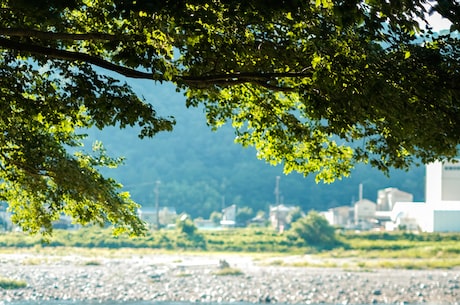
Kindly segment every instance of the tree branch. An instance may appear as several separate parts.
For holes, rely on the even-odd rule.
[[[78,52],[74,52],[29,44],[21,43],[0,37],[0,46],[10,49],[16,50],[23,52],[51,57],[57,59],[86,62],[93,65],[116,72],[122,75],[130,78],[149,79],[153,79],[154,74],[140,71],[118,65],[115,64],[101,58]]]
[[[84,33],[80,34],[70,33],[63,33],[45,32],[31,29],[9,28],[0,28],[0,35],[6,36],[21,37],[33,37],[41,39],[54,40],[105,40],[112,41],[118,38],[116,35],[101,33]]]
[[[25,172],[29,175],[37,178],[46,176],[48,175],[41,174],[40,171],[45,171],[44,169],[40,170],[41,169],[36,169],[30,166],[23,162],[21,162],[16,159],[14,159],[9,156],[2,151],[0,151],[0,154],[4,162],[1,162],[2,166],[2,170],[6,171],[6,170],[3,165],[4,164],[11,164],[15,166],[18,170]]]
[[[248,83],[256,84],[271,90],[288,92],[296,89],[293,88],[274,85],[269,82],[282,78],[310,77],[311,73],[303,72],[309,69],[305,69],[301,72],[241,72],[221,74],[216,74],[197,76],[183,76],[178,78],[188,85],[199,88],[205,88],[214,85],[220,85],[225,86]]]
[[[308,69],[305,69],[301,72],[241,72],[218,74],[214,74],[198,76],[183,76],[180,78],[188,83],[212,83],[233,80],[241,80],[250,82],[259,81],[265,81],[272,80],[277,78],[281,78],[310,77],[312,73],[308,73],[304,72]]]
[[[300,72],[241,72],[196,76],[175,76],[175,80],[196,88],[205,88],[214,85],[228,86],[238,84],[251,83],[259,85],[271,90],[280,91],[290,91],[294,88],[278,86],[268,83],[271,81],[283,78],[310,77],[312,73],[306,73],[307,68]],[[0,37],[0,47],[15,50],[32,54],[36,54],[62,60],[77,61],[85,62],[117,73],[129,78],[148,79],[158,79],[158,75],[152,73],[144,72],[118,65],[104,59],[84,53],[70,51],[13,41],[6,38]]]
[[[295,90],[295,88],[291,87],[285,87],[281,86],[273,85],[267,82],[259,81],[255,82],[254,83],[266,88],[267,89],[275,91],[286,92],[291,92]]]

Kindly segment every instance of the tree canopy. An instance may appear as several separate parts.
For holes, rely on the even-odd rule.
[[[0,101],[1,105],[0,124],[2,131],[0,149],[0,199],[7,201],[17,223],[29,232],[50,231],[52,221],[62,213],[70,215],[78,222],[113,223],[118,229],[140,234],[145,227],[135,214],[136,206],[115,181],[103,177],[99,172],[100,167],[118,165],[122,160],[109,158],[101,144],[96,143],[94,152],[84,150],[80,145],[86,128],[113,126],[140,126],[140,137],[153,137],[157,132],[173,130],[174,117],[158,117],[153,105],[138,96],[122,79],[136,78],[149,79],[154,83],[171,82],[185,95],[187,106],[205,106],[207,122],[213,129],[230,122],[235,129],[237,142],[245,146],[254,146],[260,158],[274,164],[283,163],[286,174],[292,171],[316,175],[318,181],[329,182],[349,174],[354,165],[360,162],[368,163],[384,171],[392,167],[405,169],[414,164],[455,157],[460,140],[459,75],[460,46],[458,36],[460,5],[453,0],[383,1],[288,0],[248,1],[220,0],[207,1],[187,0],[170,1],[124,0],[2,0],[0,10]],[[427,17],[435,12],[452,22],[451,30],[441,33],[434,32]]]

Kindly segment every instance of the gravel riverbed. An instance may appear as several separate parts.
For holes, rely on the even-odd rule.
[[[0,277],[25,281],[28,287],[12,290],[0,289],[0,302],[61,300],[90,301],[102,302],[107,301],[154,301],[220,302],[282,303],[297,304],[460,304],[460,270],[391,270],[385,269],[363,270],[345,270],[341,268],[314,268],[270,266],[248,256],[226,255],[169,255],[163,254],[141,255],[119,258],[91,258],[72,255],[53,257],[30,255],[0,254]],[[242,271],[242,275],[215,275],[221,266],[221,260]]]

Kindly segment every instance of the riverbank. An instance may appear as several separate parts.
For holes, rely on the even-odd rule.
[[[42,255],[35,253],[1,253],[0,258],[0,277],[19,280],[27,282],[27,287],[13,290],[0,289],[0,299],[8,302],[21,301],[69,300],[90,301],[176,301],[199,302],[230,302],[316,304],[322,303],[333,304],[459,304],[460,296],[460,269],[444,270],[355,269],[331,268],[286,267],[269,264],[267,260],[253,257],[249,255],[227,254],[183,254],[147,253],[127,255],[120,257],[90,257],[72,253],[56,255]],[[232,268],[242,271],[240,275],[217,275],[225,261]]]

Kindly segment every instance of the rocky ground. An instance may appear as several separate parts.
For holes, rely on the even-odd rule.
[[[0,300],[8,302],[23,301],[70,300],[93,301],[176,301],[199,302],[250,302],[254,303],[331,304],[460,304],[460,270],[346,270],[339,268],[310,268],[270,266],[248,256],[225,255],[221,256],[197,255],[169,255],[163,254],[141,255],[119,258],[89,258],[71,254],[57,257],[42,257],[38,255],[10,254],[0,254],[0,277],[25,281],[28,287],[14,290],[0,289]],[[220,270],[223,261],[231,267],[239,269],[243,274],[225,276],[215,274]]]

